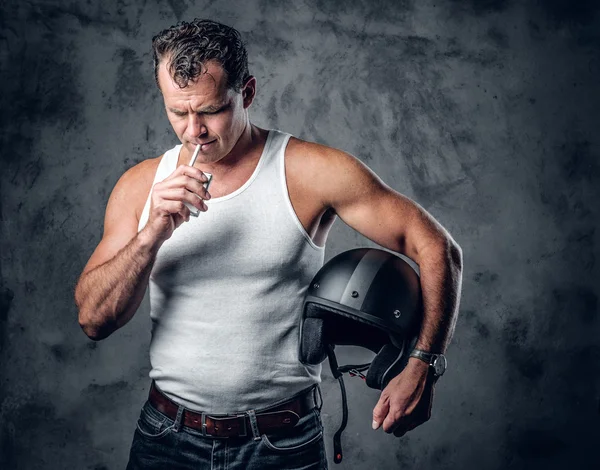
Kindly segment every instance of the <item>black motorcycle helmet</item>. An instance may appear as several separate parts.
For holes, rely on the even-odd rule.
[[[410,354],[416,343],[422,322],[422,303],[419,276],[407,261],[392,253],[380,249],[360,248],[344,252],[334,257],[321,268],[312,281],[305,296],[300,326],[299,361],[306,365],[316,365],[329,358],[332,374],[339,380],[343,402],[343,418],[341,427],[334,436],[335,463],[342,462],[341,435],[347,423],[347,404],[342,373],[347,372],[354,376],[361,376],[371,388],[383,390],[392,378],[398,375],[406,365]],[[349,345],[365,347],[377,354],[370,364],[338,366],[334,351],[335,345]],[[361,372],[367,369],[368,373],[364,376]]]

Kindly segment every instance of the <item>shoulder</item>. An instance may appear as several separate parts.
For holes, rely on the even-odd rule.
[[[292,163],[297,163],[298,161],[305,164],[309,163],[312,165],[327,165],[327,162],[332,163],[331,158],[343,158],[350,155],[338,149],[314,142],[306,141],[293,136],[291,136],[286,150],[286,158]]]
[[[125,171],[118,180],[111,195],[111,199],[119,200],[124,202],[127,201],[135,210],[135,214],[138,222],[152,186],[157,169],[163,155],[155,158],[146,159]]]
[[[294,166],[299,170],[304,169],[304,173],[310,172],[314,176],[318,176],[315,172],[323,172],[326,174],[342,170],[346,172],[358,172],[370,171],[366,165],[353,155],[345,151],[314,142],[307,141],[291,136],[286,151],[286,164]]]
[[[376,174],[358,158],[342,150],[317,143],[291,137],[286,150],[286,176],[295,180],[302,180],[304,189],[312,191],[313,196],[320,198],[326,206],[333,207],[340,198],[383,187],[382,182]]]

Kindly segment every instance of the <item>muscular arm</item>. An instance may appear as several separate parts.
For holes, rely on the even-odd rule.
[[[149,281],[150,274],[158,248],[145,240],[143,232],[132,238],[130,242],[108,261],[82,274],[76,287],[75,294],[75,301],[79,309],[79,323],[84,331],[91,339],[98,340],[104,339],[117,329],[126,324],[134,315],[142,301]]]
[[[452,242],[448,240],[422,252],[419,260],[420,276],[424,308],[423,322],[416,348],[433,353],[444,353],[453,335],[456,323],[460,298],[462,278],[462,250]]]
[[[79,323],[86,335],[95,340],[103,339],[128,322],[138,309],[148,285],[149,277],[159,246],[157,242],[148,237],[145,231],[137,232],[138,219],[134,208],[141,203],[147,191],[147,184],[140,185],[140,168],[134,167],[123,175],[116,185],[108,202],[105,219],[105,228],[103,238],[88,262],[75,288],[75,302],[79,310]]]
[[[305,143],[304,153],[310,156],[311,187],[316,190],[324,206],[332,208],[345,223],[379,245],[407,256],[419,265],[424,308],[424,319],[417,347],[430,352],[444,352],[452,336],[456,321],[460,296],[462,269],[462,250],[447,231],[418,204],[388,187],[368,168],[357,159],[341,151],[314,144]],[[420,360],[411,358],[412,362]]]

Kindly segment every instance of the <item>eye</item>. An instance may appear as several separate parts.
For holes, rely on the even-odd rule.
[[[215,115],[227,110],[230,107],[228,103],[227,105],[224,106],[215,111],[211,112],[206,112],[203,114],[210,115]]]

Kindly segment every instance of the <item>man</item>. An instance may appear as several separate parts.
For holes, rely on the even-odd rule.
[[[407,256],[419,263],[424,305],[424,323],[416,348],[433,353],[444,353],[453,332],[460,293],[462,253],[447,231],[418,205],[388,187],[360,161],[342,151],[295,138],[277,131],[268,131],[251,124],[248,111],[256,94],[256,80],[248,71],[246,51],[236,30],[215,22],[196,20],[166,29],[153,39],[156,79],[164,99],[167,116],[181,143],[160,157],[144,161],[125,172],[116,185],[107,204],[104,236],[82,272],[75,294],[81,328],[94,341],[105,338],[132,319],[149,285],[153,326],[150,350],[152,387],[149,399],[144,405],[133,440],[128,468],[210,468],[212,464],[230,468],[327,468],[320,415],[315,396],[321,369],[303,366],[297,359],[299,311],[307,285],[322,265],[326,237],[336,217],[380,245]],[[373,427],[400,435],[429,420],[434,382],[427,363],[412,357],[406,367],[383,391],[373,413]],[[213,175],[209,191],[205,189],[206,173]],[[201,211],[198,217],[190,218],[191,207]],[[197,149],[197,158],[191,167],[191,156]]]

